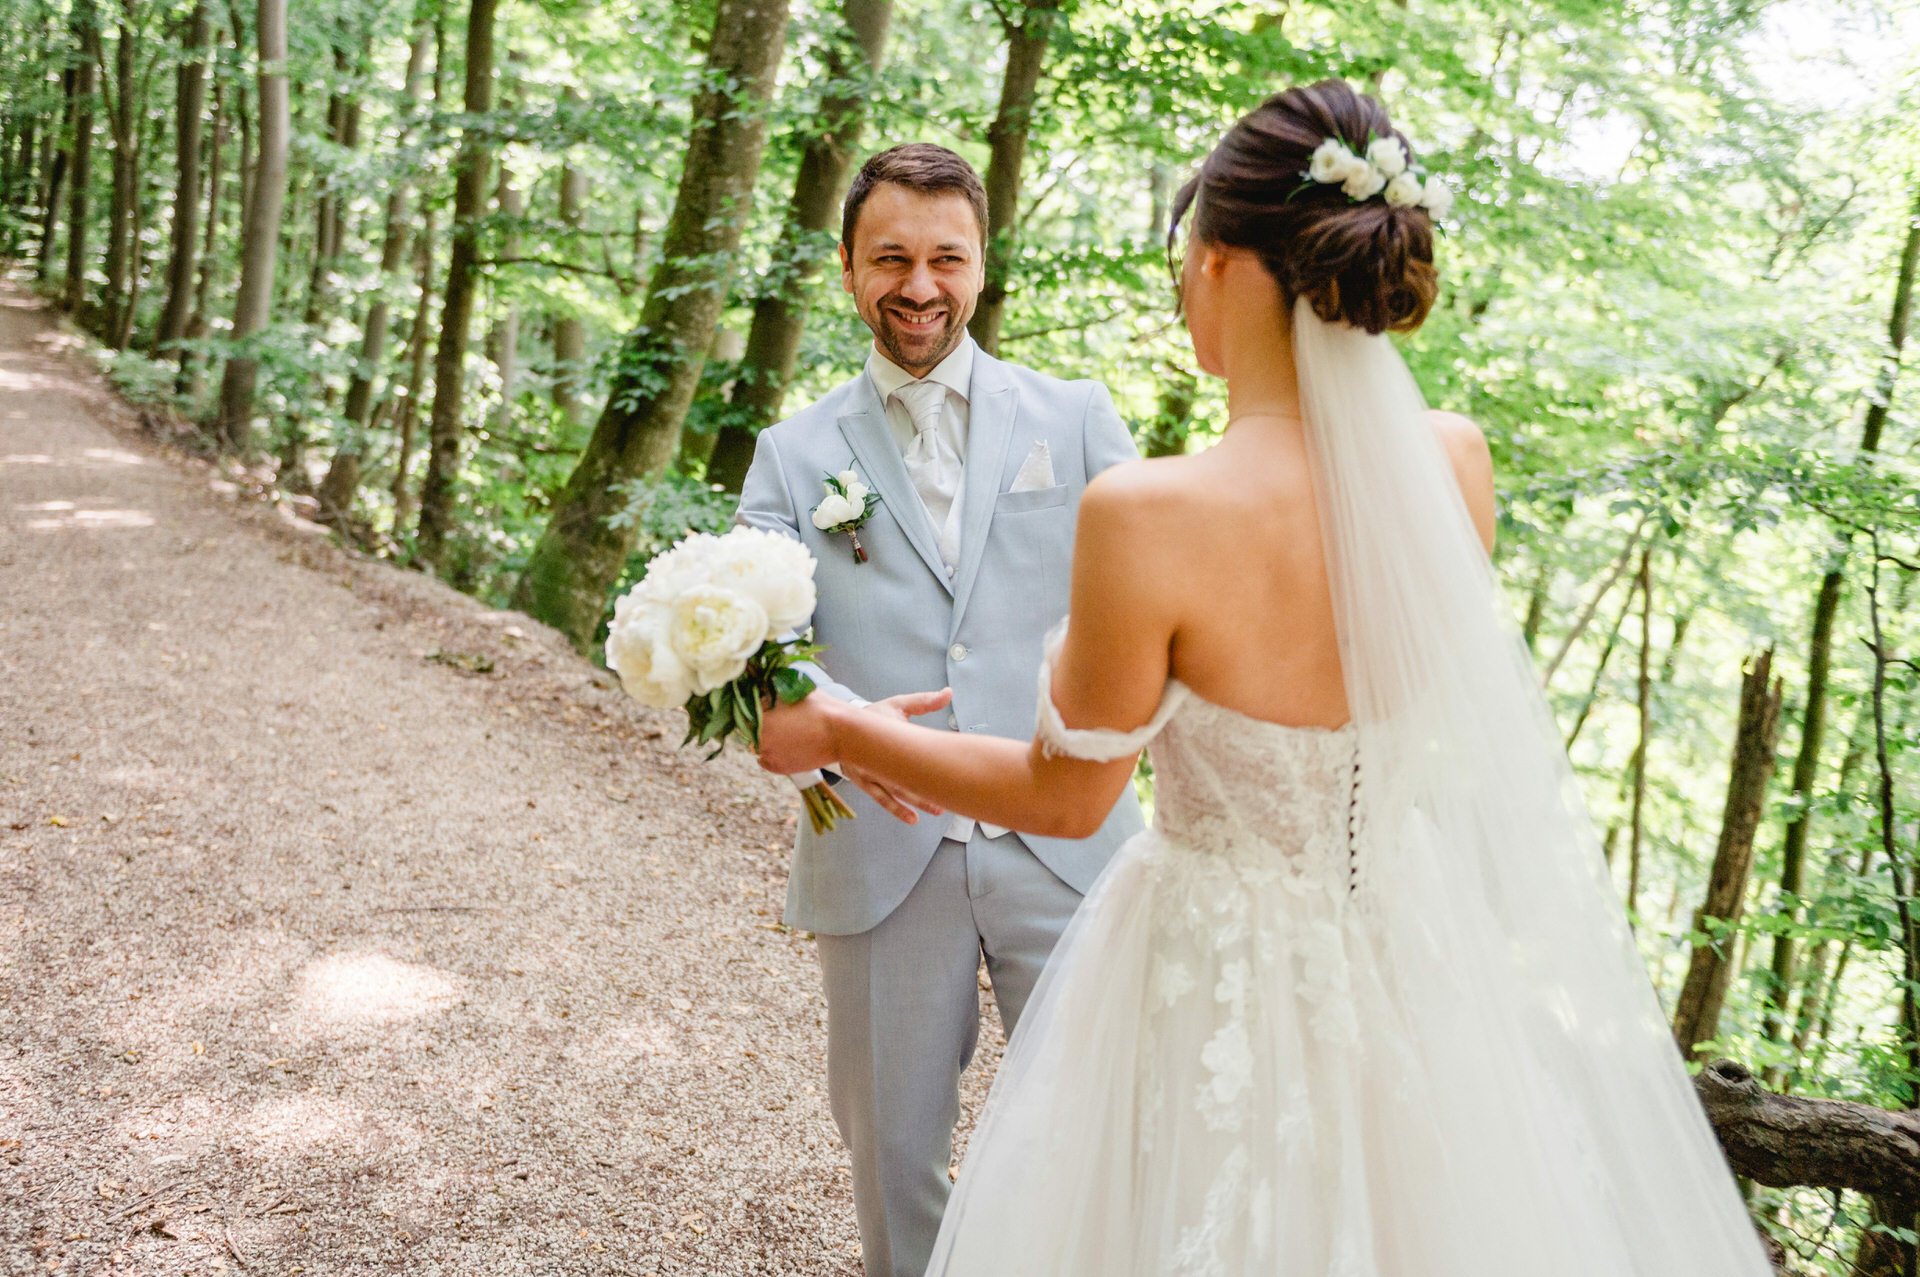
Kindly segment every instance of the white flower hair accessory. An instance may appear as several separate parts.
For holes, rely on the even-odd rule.
[[[1435,221],[1447,217],[1453,206],[1454,195],[1446,185],[1412,162],[1405,144],[1395,137],[1371,137],[1363,155],[1355,154],[1342,139],[1329,137],[1313,152],[1301,189],[1317,184],[1338,185],[1352,202],[1361,203],[1380,195],[1393,208],[1423,207]]]

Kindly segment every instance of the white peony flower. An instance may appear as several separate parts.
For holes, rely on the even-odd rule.
[[[770,638],[801,627],[813,613],[817,597],[814,583],[815,559],[798,540],[780,533],[739,526],[713,541],[709,557],[710,581],[716,586],[742,594],[756,602],[765,613]]]
[[[1353,165],[1360,161],[1338,138],[1327,138],[1313,153],[1310,159],[1309,177],[1315,182],[1329,184],[1344,181],[1350,175]]]
[[[860,511],[850,499],[837,493],[829,493],[815,509],[812,515],[812,523],[819,530],[828,531],[856,517]]]
[[[753,599],[736,591],[709,584],[687,590],[673,601],[667,633],[673,652],[686,667],[693,694],[704,694],[742,675],[749,659],[769,637],[767,612]]]
[[[1398,208],[1412,207],[1419,204],[1423,195],[1423,188],[1420,179],[1413,173],[1407,170],[1390,180],[1384,190],[1384,198],[1389,205]]]
[[[638,702],[656,708],[673,708],[682,705],[693,693],[688,672],[668,642],[668,613],[665,608],[648,604],[631,592],[619,601],[605,647],[607,665],[619,675],[625,691]]]
[[[845,495],[848,501],[854,505],[858,511],[864,512],[866,498],[870,494],[867,486],[856,479],[847,486]]]
[[[1409,156],[1405,146],[1398,138],[1385,137],[1375,139],[1369,144],[1366,154],[1368,161],[1390,180],[1406,172],[1409,165]]]
[[[1380,193],[1387,184],[1387,177],[1369,161],[1361,161],[1361,167],[1354,171],[1342,184],[1343,191],[1354,201],[1365,201]]]
[[[1434,219],[1445,219],[1453,209],[1454,195],[1448,187],[1437,179],[1431,177],[1425,182],[1420,203]]]
[[[856,470],[851,468],[839,472],[836,476],[837,482],[844,488],[849,489],[860,482],[859,476]]]

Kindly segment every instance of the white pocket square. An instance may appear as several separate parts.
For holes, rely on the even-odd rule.
[[[1042,441],[1035,443],[1023,462],[1009,490],[1015,493],[1038,490],[1056,486],[1048,445]]]

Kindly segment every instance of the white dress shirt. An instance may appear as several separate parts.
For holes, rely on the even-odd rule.
[[[866,371],[885,410],[891,433],[905,458],[918,433],[910,411],[896,392],[916,381],[932,382],[946,388],[945,401],[937,428],[963,468],[966,459],[970,419],[969,393],[976,345],[970,334],[923,378],[915,378],[875,348],[867,360]],[[950,582],[957,569],[965,471],[961,469],[935,491],[920,490],[928,480],[924,472],[913,475],[931,522],[933,507],[944,500],[945,516],[934,528]],[[964,843],[974,835],[976,820],[955,814],[950,818],[944,837]],[[977,826],[990,837],[1000,837],[1008,830],[979,821]]]

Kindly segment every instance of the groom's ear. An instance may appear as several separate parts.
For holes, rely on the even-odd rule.
[[[842,280],[843,290],[851,295],[854,291],[854,284],[851,259],[847,245],[843,242],[838,245],[837,250],[842,272]]]

